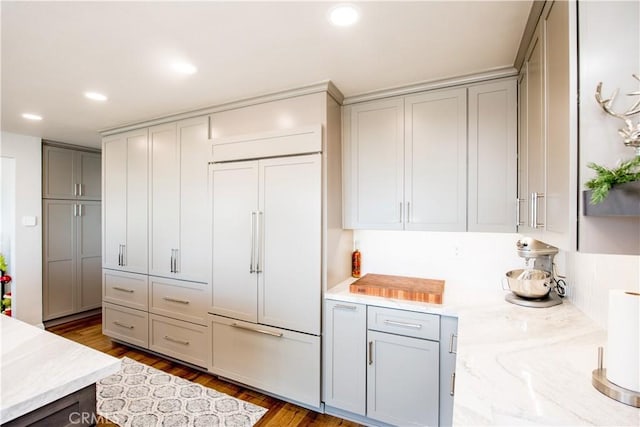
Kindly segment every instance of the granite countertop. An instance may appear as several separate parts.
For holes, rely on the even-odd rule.
[[[514,305],[504,301],[505,292],[497,288],[482,287],[482,292],[467,285],[446,283],[443,304],[429,304],[353,294],[349,293],[349,285],[356,279],[350,279],[325,292],[325,298],[335,300],[458,317],[458,343],[456,369],[456,393],[454,401],[454,425],[549,425],[566,426],[587,425],[610,426],[640,426],[640,410],[608,398],[596,390],[591,384],[592,371],[597,367],[597,347],[606,345],[606,332],[569,302],[551,308],[530,308]]]
[[[92,384],[105,377],[118,371],[120,367],[120,360],[7,316],[0,315],[1,345],[0,373],[1,377],[0,394],[0,425],[19,417],[58,399]]]

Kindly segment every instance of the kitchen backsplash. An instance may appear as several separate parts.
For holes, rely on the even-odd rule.
[[[506,233],[477,233],[384,231],[356,230],[353,235],[362,254],[362,274],[371,273],[403,275],[445,280],[446,283],[485,289],[500,289],[502,277],[509,270],[524,267],[524,260],[516,255],[516,242],[521,235]]]
[[[476,289],[500,289],[502,279],[507,271],[524,267],[524,260],[516,255],[515,243],[522,236],[515,233],[455,233],[355,230],[354,237],[362,254],[361,275],[368,273],[390,274],[442,279],[450,286],[466,286]],[[640,292],[640,256],[590,254],[561,251],[555,258],[557,268],[556,273],[566,277],[568,299],[602,328],[607,329],[608,294],[610,289],[622,289]]]
[[[569,254],[567,258],[567,267],[568,275],[572,278],[571,282],[577,284],[572,289],[570,297],[573,304],[595,321],[603,328],[607,328],[609,290],[618,289],[640,292],[640,256],[591,254],[577,252]]]

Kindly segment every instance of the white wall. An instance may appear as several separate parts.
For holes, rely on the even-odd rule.
[[[3,225],[2,235],[9,234],[11,241],[11,273],[13,280],[13,298],[12,302],[13,316],[28,323],[42,326],[42,266],[41,181],[41,139],[34,137],[2,132],[0,136],[0,156],[15,160],[15,207],[13,224],[9,224],[9,230],[5,230]],[[22,226],[23,219],[35,216],[36,226]]]

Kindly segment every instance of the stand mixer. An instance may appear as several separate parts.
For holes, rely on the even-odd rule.
[[[528,307],[532,307],[541,308],[554,306],[562,303],[562,298],[565,294],[565,282],[562,280],[556,280],[554,273],[554,257],[558,252],[558,248],[547,244],[541,241],[527,237],[516,241],[517,253],[520,257],[524,258],[527,269],[539,270],[549,273],[550,279],[548,284],[549,292],[541,297],[527,297],[521,294],[516,296],[516,290],[513,290],[505,296],[505,300],[511,303]],[[533,260],[533,266],[529,265]],[[529,270],[522,270],[526,273]]]

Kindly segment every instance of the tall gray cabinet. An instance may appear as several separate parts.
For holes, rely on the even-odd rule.
[[[100,153],[53,145],[43,145],[43,319],[47,321],[101,307],[101,212],[100,191],[101,169]]]

